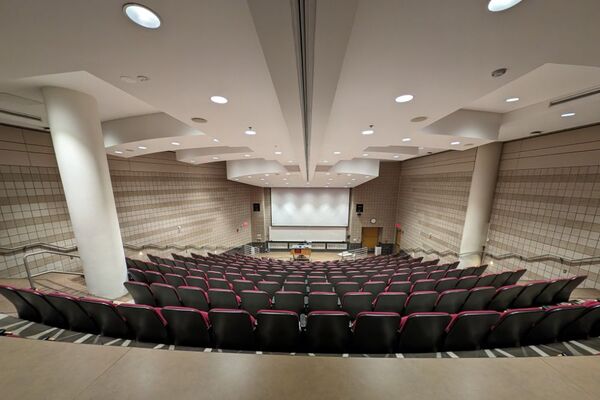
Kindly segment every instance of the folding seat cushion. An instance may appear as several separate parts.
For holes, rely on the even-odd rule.
[[[308,295],[308,312],[317,311],[334,311],[339,309],[338,304],[338,298],[337,294],[330,292],[310,292]]]
[[[300,335],[299,319],[298,314],[292,311],[282,310],[260,310],[257,314],[257,323],[256,336],[260,350],[270,351],[291,352],[296,351],[299,345]]]
[[[489,265],[485,264],[475,267],[475,268],[472,273],[472,275],[480,277]]]
[[[180,299],[184,307],[193,308],[197,309],[201,311],[209,311],[209,301],[207,293],[202,289],[197,287],[191,286],[181,286],[176,289]]]
[[[401,319],[398,340],[398,351],[412,353],[421,352],[436,352],[441,346],[445,330],[451,319],[451,315],[446,313],[420,312],[406,316]]]
[[[428,273],[424,272],[412,272],[409,277],[409,281],[412,283],[414,283],[419,280],[426,279],[427,279]]]
[[[555,304],[568,301],[574,289],[582,283],[588,276],[577,276],[570,279],[568,283],[556,294],[553,300],[554,305]]]
[[[404,314],[408,315],[413,313],[420,312],[431,312],[433,309],[438,296],[438,293],[434,291],[425,291],[421,292],[414,292],[409,295],[406,301],[405,305]]]
[[[157,272],[153,271],[144,271],[144,274],[146,278],[148,284],[157,283],[166,283],[162,273]]]
[[[391,282],[386,288],[387,293],[388,292],[403,292],[407,294],[409,294],[411,290],[412,284],[410,281],[394,281],[396,282]]]
[[[491,300],[496,294],[496,288],[489,286],[487,287],[476,287],[470,290],[468,295],[462,307],[461,306],[461,311],[469,311],[486,310]]]
[[[41,318],[41,323],[54,327],[68,329],[68,323],[65,316],[48,301],[42,293],[33,289],[25,288],[14,288],[21,296],[23,298],[36,309]]]
[[[187,285],[183,285],[186,286],[190,286],[199,288],[205,290],[203,291],[208,291],[208,283],[206,279],[202,277],[196,276],[188,276],[186,279]]]
[[[117,306],[117,310],[125,319],[136,340],[141,342],[164,343],[169,343],[169,337],[166,325],[166,321],[157,309],[153,307],[144,305],[122,303]]]
[[[144,271],[136,268],[128,268],[127,271],[128,277],[130,281],[147,283],[147,279],[145,273],[144,275]]]
[[[509,279],[512,274],[512,271],[505,271],[496,275],[495,279],[491,282],[490,286],[495,286],[493,287],[499,288],[503,286],[505,286],[506,281]]]
[[[490,301],[487,307],[488,309],[496,311],[505,311],[510,307],[514,300],[523,289],[523,286],[517,285],[513,285],[509,286],[505,286],[497,289],[495,295]]]
[[[591,336],[600,336],[600,302],[594,301],[585,304],[586,310],[576,319],[565,327],[559,335],[561,340],[586,339]]]
[[[466,276],[458,279],[458,281],[455,287],[455,289],[466,289],[468,290],[474,288],[476,283],[477,282],[479,278],[475,276]]]
[[[161,309],[160,312],[167,322],[167,327],[171,340],[175,345],[182,346],[188,346],[207,347],[211,346],[210,329],[210,323],[208,313],[204,311],[200,311],[194,308],[184,307],[177,307],[169,306]]]
[[[505,281],[504,286],[509,285],[513,285],[517,283],[520,279],[526,272],[528,270],[524,269],[520,269],[518,270],[512,271],[512,272],[508,279]]]
[[[181,300],[178,295],[176,288],[170,285],[166,284],[156,283],[150,284],[150,289],[154,296],[155,301],[157,306],[161,307],[170,306],[182,306]]]
[[[522,339],[529,331],[544,315],[544,311],[540,308],[527,308],[523,309],[508,310],[502,313],[497,323],[492,327],[483,347],[513,347],[520,346]]]
[[[124,286],[128,291],[136,304],[143,304],[152,306],[156,306],[156,302],[153,294],[148,284],[140,282],[133,282],[124,282]]]
[[[209,278],[208,282],[209,288],[210,289],[225,289],[230,290],[232,289],[232,285],[225,279],[219,278]]]
[[[304,313],[305,306],[304,303],[304,294],[300,292],[292,291],[277,291],[274,296],[274,303],[273,308],[277,310],[283,310],[292,311],[298,314],[298,315]]]
[[[437,281],[445,276],[446,272],[446,271],[435,270],[431,272],[430,272],[427,278],[427,279],[431,279],[435,281]]]
[[[361,312],[367,311],[371,311],[372,307],[372,301],[373,295],[368,292],[349,292],[344,295],[341,301],[342,310],[346,312],[350,315],[351,319],[355,319],[357,315]]]
[[[332,283],[326,282],[314,282],[310,284],[309,289],[312,292],[334,292],[334,286]]]
[[[257,290],[243,290],[239,295],[241,299],[241,308],[247,311],[252,315],[255,316],[259,310],[267,310],[271,308],[271,296],[267,293],[263,291]]]
[[[473,276],[474,274],[474,272],[477,267],[473,266],[469,266],[471,267],[468,267],[461,269],[461,273],[460,278],[464,277]]]
[[[353,352],[368,354],[381,353],[394,353],[397,343],[397,333],[401,317],[398,313],[388,312],[360,312],[357,316],[352,328],[353,334],[352,348]]]
[[[574,321],[586,311],[586,307],[582,305],[561,305],[545,309],[545,314],[533,327],[524,338],[523,342],[527,344],[542,344],[555,342],[563,329]]]
[[[209,289],[208,293],[210,305],[210,308],[226,308],[235,309],[239,308],[240,302],[240,298],[232,290],[226,289]]]
[[[465,302],[469,294],[469,291],[465,289],[454,289],[443,292],[439,294],[435,303],[434,310],[436,312],[444,312],[452,314],[458,313],[461,309]]]
[[[408,296],[405,292],[381,292],[373,302],[373,307],[374,311],[379,312],[394,312],[400,314],[402,314],[406,300]]]
[[[548,281],[541,281],[539,282],[534,282],[528,283],[523,285],[523,290],[520,292],[511,305],[511,308],[527,308],[533,306],[534,299],[548,286]]]
[[[350,318],[347,312],[339,311],[313,311],[308,314],[307,321],[306,336],[308,351],[315,353],[343,353],[347,352],[351,341]]]
[[[274,296],[275,292],[281,290],[282,286],[279,282],[262,280],[258,282],[257,286],[258,290],[260,290],[264,291],[268,293],[270,297]]]
[[[479,349],[483,341],[489,333],[492,326],[498,322],[501,314],[495,311],[464,311],[452,316],[452,320],[445,329],[446,332],[443,349],[448,350],[472,350]]]
[[[225,349],[244,350],[250,350],[254,349],[255,343],[254,332],[255,320],[246,310],[214,308],[209,311],[209,318],[213,331],[214,343],[217,348]]]
[[[180,276],[185,278],[186,277],[190,274],[189,273],[187,269],[183,267],[179,267],[175,266],[177,267],[172,267],[172,273]]]
[[[239,295],[242,291],[247,290],[255,290],[255,286],[253,282],[248,280],[240,279],[236,279],[232,281],[233,289]]]
[[[453,289],[455,288],[458,281],[458,278],[454,277],[450,277],[448,278],[443,278],[437,281],[434,290],[440,293],[444,291]]]
[[[41,322],[41,316],[38,312],[36,308],[34,307],[16,291],[13,287],[5,285],[0,285],[0,292],[8,301],[12,303],[16,310],[17,314],[20,319],[27,320],[35,322]]]
[[[380,293],[384,291],[387,285],[385,281],[379,281],[371,280],[373,281],[368,281],[363,285],[361,290],[364,292],[368,292],[372,294],[374,299],[374,297],[375,297]]]
[[[436,281],[432,279],[421,279],[413,283],[411,287],[410,292],[423,291],[433,291],[435,287],[436,283]]]
[[[404,273],[397,272],[393,274],[390,280],[390,282],[395,282],[399,281],[403,282],[408,281],[410,274],[409,272],[405,273]]]
[[[285,281],[283,287],[284,291],[289,291],[300,292],[304,294],[307,293],[307,285],[305,282],[299,281]]]
[[[457,279],[461,276],[462,272],[462,270],[460,269],[452,269],[447,271],[445,277],[448,278],[457,278]]]
[[[181,286],[186,286],[187,284],[186,277],[182,276],[181,274],[173,273],[168,273],[163,275],[167,283],[171,285],[176,287]]]
[[[350,281],[357,282],[360,286],[360,287],[369,280],[369,276],[367,275],[361,274],[357,274],[355,275],[351,275],[349,279]]]
[[[160,273],[164,274],[173,272],[172,267],[168,265],[160,263],[159,265],[158,263],[158,268]]]
[[[91,298],[80,298],[79,303],[87,313],[93,319],[100,331],[100,335],[116,338],[129,338],[131,333],[128,326],[123,317],[117,310],[115,306],[112,302],[104,300]]]
[[[489,274],[481,276],[480,276],[477,282],[476,281],[475,287],[487,287],[492,286],[492,282],[496,279],[496,274]]]
[[[536,296],[533,302],[533,305],[538,306],[551,305],[553,304],[553,300],[557,293],[568,283],[568,279],[557,279],[549,281],[546,287]]]

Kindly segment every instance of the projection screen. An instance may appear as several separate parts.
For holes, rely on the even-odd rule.
[[[349,209],[349,189],[309,188],[272,188],[271,193],[272,226],[278,226],[329,227],[348,227]]]

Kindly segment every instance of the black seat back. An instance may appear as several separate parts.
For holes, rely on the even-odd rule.
[[[436,301],[433,312],[443,312],[453,314],[459,312],[464,304],[469,294],[469,291],[465,289],[453,289],[440,293]]]
[[[362,312],[357,315],[353,328],[353,343],[352,348],[354,352],[370,354],[371,353],[394,353],[397,342],[397,333],[400,321],[400,315],[396,313],[384,312]]]
[[[209,311],[209,302],[207,293],[202,289],[197,287],[191,286],[181,286],[177,288],[177,292],[179,296],[184,307],[193,308],[202,311]]]
[[[152,306],[156,306],[156,302],[153,294],[151,290],[150,291],[150,286],[145,283],[141,282],[135,282],[127,281],[129,282],[124,282],[124,286],[128,291],[136,304],[142,304]]]
[[[512,308],[527,308],[533,306],[534,299],[548,286],[548,282],[543,281],[541,282],[535,282],[529,283],[524,285],[523,289],[515,299],[511,305]]]
[[[175,307],[169,306],[161,309],[161,313],[167,322],[168,331],[173,344],[181,346],[190,346],[207,347],[211,346],[210,329],[210,324],[208,314],[209,313],[188,307]]]
[[[414,292],[409,295],[406,302],[404,312],[407,315],[418,312],[431,312],[433,309],[438,296],[438,293],[434,291],[425,291],[421,292]]]
[[[343,353],[347,352],[351,341],[350,321],[350,317],[346,312],[340,311],[313,311],[308,314],[306,333],[308,352],[331,353]]]
[[[247,311],[252,315],[255,316],[259,310],[267,309],[271,309],[271,302],[270,300],[271,296],[266,292],[258,290],[244,290],[240,293],[241,301],[241,308]]]
[[[571,279],[554,297],[553,302],[555,304],[568,301],[573,290],[583,282],[588,276],[576,276]]]
[[[512,271],[512,272],[508,279],[505,281],[504,286],[517,284],[521,277],[525,274],[527,270],[525,269],[518,269],[520,270]]]
[[[279,291],[275,293],[274,300],[274,304],[273,308],[277,310],[285,310],[294,312],[299,315],[305,312],[304,298],[304,294],[300,292],[290,291]]]
[[[61,293],[50,293],[45,295],[46,299],[66,318],[70,330],[81,332],[97,334],[101,332],[94,321],[82,307],[77,298]]]
[[[367,311],[371,311],[372,307],[372,301],[373,295],[368,292],[349,292],[344,295],[342,299],[342,310],[346,312],[350,315],[351,319],[355,319],[357,315],[361,312]]]
[[[208,294],[211,308],[224,308],[235,309],[239,308],[239,303],[238,296],[232,290],[224,289],[209,289]]]
[[[157,306],[161,307],[170,306],[183,306],[177,292],[176,288],[170,285],[166,284],[157,283],[153,283],[149,286],[154,296]]]
[[[35,322],[41,322],[41,317],[37,310],[12,287],[4,285],[0,285],[0,292],[7,300],[13,304],[17,312],[19,318]]]
[[[214,339],[214,343],[217,348],[225,349],[246,350],[251,350],[255,347],[254,328],[254,324],[252,316],[246,310],[213,308],[209,312],[210,321],[213,329]]]
[[[42,323],[54,327],[68,329],[68,323],[66,319],[59,310],[54,307],[45,297],[42,293],[32,289],[18,288],[20,289],[15,289],[25,300],[35,308],[41,317]]]
[[[116,338],[130,338],[130,331],[124,319],[117,311],[113,303],[108,301],[90,298],[82,298],[78,300],[82,307],[92,318],[100,330],[100,333],[105,336]]]
[[[524,339],[524,343],[531,344],[541,344],[555,342],[563,329],[574,321],[586,311],[586,307],[578,305],[569,305],[567,306],[557,306],[546,309],[545,314],[533,327],[527,334]]]
[[[496,292],[494,296],[491,300],[487,307],[488,309],[496,311],[504,311],[510,307],[514,300],[523,289],[523,286],[517,285],[513,285],[511,286],[505,286],[496,290]]]
[[[450,277],[446,278],[443,278],[437,281],[434,290],[440,293],[447,290],[451,290],[455,288],[457,283],[458,283],[458,279],[455,277]]]
[[[169,339],[168,332],[166,328],[166,322],[160,313],[153,307],[144,305],[124,303],[117,305],[117,310],[125,319],[136,340],[143,342],[161,343],[164,344],[169,343]]]
[[[559,334],[560,340],[586,339],[591,336],[600,336],[600,302],[591,302],[586,305],[586,311],[575,320],[564,328],[562,332]]]
[[[273,351],[292,352],[296,350],[299,344],[300,334],[298,314],[292,311],[276,310],[262,310],[257,313],[257,319],[258,325],[256,330],[256,334],[259,349],[269,351]]]
[[[549,284],[534,298],[533,304],[537,306],[552,305],[554,298],[559,291],[562,290],[569,281],[568,279],[557,279],[549,282]]]
[[[378,295],[374,303],[374,311],[379,312],[392,312],[402,314],[406,300],[408,296],[405,292],[383,292]]]
[[[446,334],[443,346],[445,350],[474,350],[479,348],[483,340],[489,333],[491,328],[499,320],[501,313],[494,311],[464,311],[453,316],[452,320],[446,329]]]
[[[505,284],[512,274],[512,271],[505,271],[496,275],[495,279],[492,281],[490,286],[495,286],[493,287],[499,288],[505,285]]]
[[[503,312],[498,322],[492,327],[491,331],[486,340],[485,347],[515,347],[520,345],[523,338],[529,331],[544,315],[544,311],[540,308],[528,308],[524,309],[510,310]]]
[[[470,311],[485,310],[493,297],[494,297],[496,293],[496,288],[489,286],[487,287],[477,287],[470,290],[468,295],[460,311]]]
[[[446,313],[423,312],[425,313],[414,313],[402,318],[400,326],[400,330],[398,342],[398,348],[400,352],[406,352],[410,353],[417,352],[433,352],[437,351],[441,344],[444,333],[444,330],[451,320],[451,316]]]
[[[335,293],[325,292],[310,292],[308,296],[308,308],[309,312],[314,311],[334,311],[339,309],[338,304],[338,297]]]

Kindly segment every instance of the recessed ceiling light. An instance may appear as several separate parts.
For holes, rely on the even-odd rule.
[[[213,160],[217,160],[220,158],[218,157],[212,157]]]
[[[287,178],[283,178],[283,181],[287,181]]]
[[[289,185],[289,183],[287,182],[284,184]]]
[[[218,144],[219,140],[215,138],[214,137],[213,142],[217,142]]]
[[[333,154],[335,155],[339,155],[342,153],[339,151],[334,151]]]
[[[511,97],[506,99],[505,98],[505,102],[510,103],[519,101],[521,99],[518,97]]]
[[[402,142],[409,142],[413,139],[409,138],[404,138],[403,137]]]
[[[259,180],[264,181],[264,178],[260,178]]]
[[[211,96],[210,99],[213,103],[220,104],[226,104],[228,101],[228,99],[222,96],[218,96]]]
[[[128,3],[123,6],[123,11],[128,18],[132,21],[138,25],[148,29],[156,29],[160,27],[161,23],[159,16],[153,11],[147,7],[139,4],[133,3]]]
[[[250,154],[245,154],[244,157],[250,157]]]
[[[394,155],[393,158],[397,158],[396,159],[400,157],[399,155]]]
[[[351,174],[346,174],[346,176],[350,177],[351,176],[353,175]]]
[[[326,175],[330,175],[330,172],[326,172]]]
[[[288,160],[288,163],[294,163],[294,161],[292,160]]]
[[[191,120],[196,123],[205,123],[208,121],[204,118],[198,117],[192,117]]]
[[[244,133],[247,135],[256,135],[256,131],[251,128],[253,127],[249,127]]]
[[[322,163],[328,163],[328,160],[323,160]]]
[[[355,181],[356,181],[356,178],[353,178],[350,180]]]
[[[280,151],[275,151],[274,154],[276,155],[280,155],[283,153]]]
[[[521,0],[490,0],[488,4],[488,10],[492,12],[498,12],[506,10],[512,7],[521,2]]]
[[[171,142],[171,145],[178,146],[180,146],[180,143],[178,142]]]
[[[427,120],[427,117],[425,116],[419,116],[412,118],[410,121],[414,123],[419,122],[421,122]]]
[[[374,134],[374,126],[375,125],[371,124],[368,129],[362,131],[360,132],[364,135],[370,135]]]
[[[123,154],[123,152],[119,150],[114,151],[115,154]]]
[[[141,150],[145,150],[148,148],[145,146],[138,146],[137,148]]]
[[[454,141],[449,144],[451,145],[459,145],[460,143],[460,141]]]
[[[363,153],[362,155],[363,157],[367,157],[370,155],[366,153]]]
[[[264,174],[264,176],[268,177],[269,176],[271,175],[269,174]]]
[[[284,175],[288,176],[292,174],[290,172],[285,172],[287,173]]]
[[[332,178],[328,178],[328,181],[332,181],[334,179]]]
[[[410,102],[412,99],[413,101],[414,96],[409,94],[404,94],[406,95],[402,95],[395,98],[395,100],[397,103],[401,103]]]
[[[507,71],[507,68],[503,67],[504,68],[499,68],[493,71],[492,70],[491,76],[495,78],[503,76]]]
[[[253,176],[248,176],[249,179],[253,178],[251,177]]]
[[[569,112],[561,114],[561,117],[570,117],[575,116],[575,112]]]

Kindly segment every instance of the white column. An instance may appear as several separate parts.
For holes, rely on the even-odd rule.
[[[126,294],[123,284],[127,277],[124,253],[103,138],[96,99],[86,94],[68,89],[53,87],[46,87],[42,89],[45,101],[53,144],[69,212],[82,263],[88,291],[93,295],[113,299]]]
[[[476,159],[470,189],[467,208],[460,249],[460,267],[466,267],[481,264],[481,253],[486,242],[494,195],[499,164],[502,148],[502,142],[494,142],[477,148]],[[474,252],[476,254],[463,254]]]

